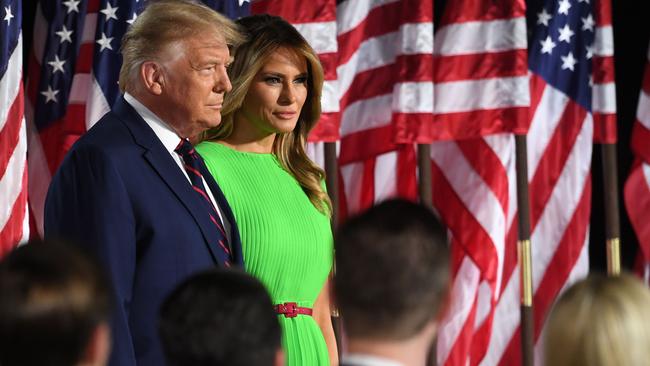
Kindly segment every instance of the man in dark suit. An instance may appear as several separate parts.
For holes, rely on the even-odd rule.
[[[449,276],[449,255],[445,230],[430,210],[423,206],[403,200],[391,200],[382,203],[351,219],[342,226],[335,236],[335,256],[337,272],[334,281],[334,291],[348,338],[347,349],[343,356],[342,366],[425,366],[437,328],[438,315],[447,296]]]
[[[112,282],[117,310],[112,317],[113,347],[110,365],[165,365],[156,329],[156,314],[163,299],[178,283],[197,271],[216,266],[243,265],[242,254],[238,231],[231,211],[221,191],[187,139],[218,125],[224,93],[232,88],[225,69],[231,61],[229,47],[242,41],[242,37],[231,21],[203,5],[182,1],[153,1],[130,27],[122,42],[123,64],[120,73],[120,88],[124,93],[109,112],[73,146],[52,181],[46,201],[45,214],[45,237],[63,237],[87,246],[104,264]]]

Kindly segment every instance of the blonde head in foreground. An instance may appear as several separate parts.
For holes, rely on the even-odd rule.
[[[615,365],[620,366],[631,366],[650,365],[650,291],[641,281],[629,275],[623,274],[617,277],[606,277],[602,275],[593,275],[575,284],[562,295],[555,305],[549,317],[545,338],[545,364],[549,366],[580,366],[584,365],[597,366]]]

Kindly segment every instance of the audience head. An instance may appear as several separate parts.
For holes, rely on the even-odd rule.
[[[131,94],[171,127],[180,137],[192,137],[220,124],[224,93],[230,90],[231,86],[226,69],[231,60],[229,48],[238,44],[244,39],[233,22],[206,6],[194,1],[162,0],[150,3],[129,28],[122,40],[121,52],[123,57],[119,83],[122,90]]]
[[[409,339],[419,334],[426,327],[435,323],[448,291],[449,271],[449,255],[445,229],[429,209],[421,205],[403,200],[388,200],[349,220],[341,226],[335,237],[335,256],[337,272],[334,281],[335,294],[341,313],[345,329],[350,338],[383,341],[397,341]]]
[[[215,269],[195,275],[182,283],[170,294],[161,307],[159,329],[163,346],[168,363],[172,366],[214,366],[218,365],[245,366],[281,365],[284,361],[281,349],[281,330],[268,293],[260,282],[246,273],[235,270]]]
[[[545,364],[555,366],[650,365],[650,291],[640,280],[626,274],[614,277],[608,277],[598,274],[593,274],[570,287],[558,300],[550,314],[546,328],[544,348],[545,352]]]
[[[52,242],[33,242],[15,249],[0,263],[0,346],[0,365],[7,366],[17,365],[28,366],[105,365],[108,357],[110,345],[110,332],[107,323],[110,312],[110,298],[107,280],[99,270],[99,266],[71,246]]]
[[[262,14],[242,18],[236,21],[248,40],[237,48],[229,72],[233,87],[231,92],[226,94],[223,111],[223,123],[205,134],[206,139],[225,140],[236,130],[245,131],[255,138],[264,138],[269,136],[273,137],[273,152],[282,166],[295,177],[304,189],[312,204],[322,212],[329,214],[330,200],[321,186],[325,173],[307,157],[304,148],[309,133],[318,121],[321,113],[321,95],[324,77],[323,70],[316,53],[300,33],[290,24],[280,17]]]

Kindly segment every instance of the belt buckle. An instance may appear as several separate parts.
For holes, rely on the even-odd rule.
[[[285,318],[292,318],[297,317],[298,314],[297,303],[293,302],[287,302],[281,305],[283,314],[284,313]]]

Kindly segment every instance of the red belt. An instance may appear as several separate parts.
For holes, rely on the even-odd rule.
[[[314,311],[310,308],[304,307],[300,307],[294,302],[285,302],[284,304],[280,304],[274,305],[274,311],[278,314],[283,314],[287,318],[291,318],[296,317],[298,314],[311,316]]]

